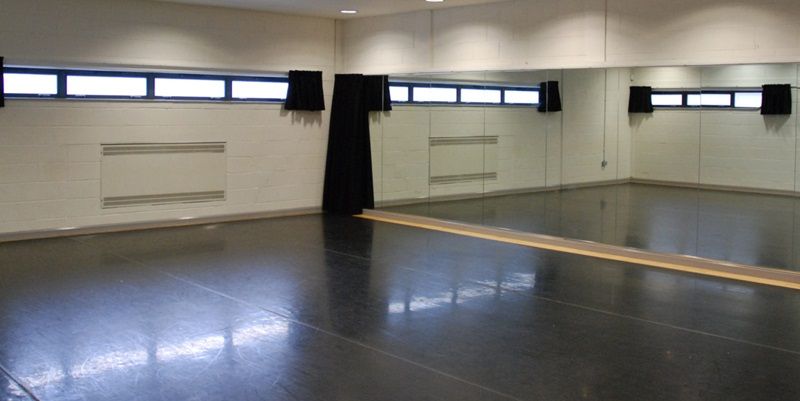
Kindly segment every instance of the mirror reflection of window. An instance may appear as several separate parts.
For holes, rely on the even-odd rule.
[[[423,87],[413,87],[413,97],[415,102],[438,102],[447,103],[451,102],[453,103],[457,102],[457,88]]]
[[[390,86],[390,97],[392,102],[409,102],[409,88],[405,86]]]
[[[734,107],[739,108],[760,108],[762,103],[762,92],[736,92],[734,102]]]
[[[539,90],[505,90],[505,103],[510,104],[535,105],[539,103]]]
[[[465,88],[461,90],[461,101],[467,103],[474,103],[497,104],[501,104],[501,91],[492,89],[469,89]]]
[[[731,95],[727,93],[723,94],[709,93],[703,93],[701,94],[689,94],[687,97],[687,105],[691,107],[703,106],[718,107],[727,107],[731,106]]]

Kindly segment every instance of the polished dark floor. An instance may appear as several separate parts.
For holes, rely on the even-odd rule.
[[[0,244],[0,400],[614,400],[799,400],[800,392],[800,292],[624,264],[346,217],[307,216],[228,224]]]
[[[382,210],[444,219],[576,239],[587,240],[660,252],[674,253],[730,261],[745,264],[800,271],[800,198],[785,196],[696,189],[640,184],[621,184],[548,192],[543,192],[382,208]]]

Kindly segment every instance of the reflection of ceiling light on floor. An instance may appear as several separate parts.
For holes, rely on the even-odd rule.
[[[432,297],[417,296],[413,297],[408,301],[394,302],[389,304],[388,309],[388,313],[395,314],[417,311],[427,310],[448,305],[459,304],[472,300],[496,295],[499,291],[519,291],[533,288],[535,285],[535,274],[515,273],[510,275],[502,282],[483,280],[474,285],[468,285],[460,288],[455,295],[452,292],[442,293]]]

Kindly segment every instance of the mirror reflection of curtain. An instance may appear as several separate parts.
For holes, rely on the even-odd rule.
[[[388,302],[383,283],[379,281],[380,272],[374,270],[372,263],[374,228],[375,222],[360,220],[353,224],[353,218],[338,216],[325,216],[323,221],[325,236],[325,280],[328,316],[332,329],[338,334],[353,338],[361,338],[378,329],[383,323],[387,312]],[[347,249],[346,254],[340,251]]]
[[[540,83],[540,94],[538,110],[540,112],[553,112],[562,111],[562,106],[558,81],[549,81]]]
[[[762,100],[761,115],[777,115],[792,114],[792,107],[791,84],[772,84],[770,85],[763,85],[762,92]]]
[[[653,113],[654,110],[652,102],[652,88],[648,86],[630,86],[630,93],[628,113]]]

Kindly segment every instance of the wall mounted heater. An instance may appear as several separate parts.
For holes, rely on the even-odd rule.
[[[226,142],[194,142],[192,143],[136,143],[102,144],[102,208],[112,208],[170,204],[225,201],[227,163],[226,158]]]

